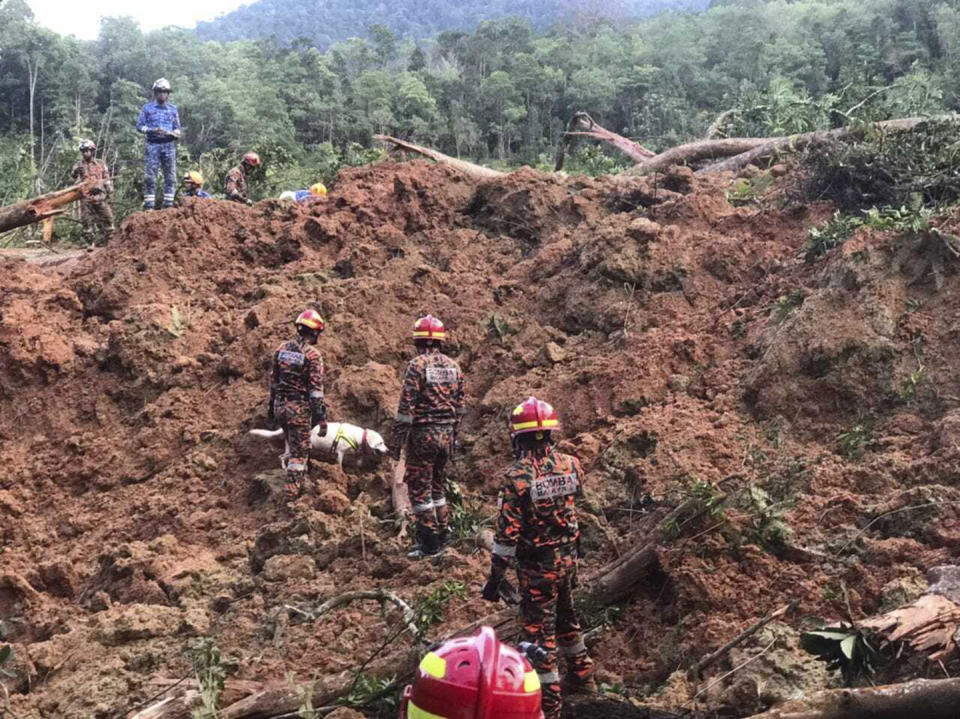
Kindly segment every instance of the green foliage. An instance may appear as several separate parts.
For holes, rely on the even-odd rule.
[[[714,518],[723,513],[723,506],[727,495],[714,484],[690,476],[685,479],[681,487],[680,493],[681,497],[679,505],[686,505],[685,510],[664,523],[662,531],[666,539],[674,539],[680,536],[687,525],[696,518],[703,517],[710,519]]]
[[[850,237],[856,229],[862,226],[863,222],[861,218],[855,216],[844,214],[837,210],[824,225],[810,229],[808,235],[808,239],[804,247],[808,261],[821,256],[830,250],[840,245]]]
[[[398,709],[397,692],[392,690],[396,683],[396,678],[380,678],[361,673],[354,682],[349,693],[343,700],[343,705],[351,707],[364,708],[366,715],[374,717],[395,717]]]
[[[803,304],[805,298],[803,292],[799,290],[795,290],[787,295],[783,295],[778,298],[777,302],[770,305],[768,309],[771,313],[771,317],[776,324],[781,324],[792,312]]]
[[[871,439],[871,430],[868,424],[862,422],[855,425],[849,430],[840,434],[836,437],[837,449],[838,453],[850,459],[858,459],[862,457]]]
[[[750,204],[757,200],[772,186],[774,179],[770,173],[762,173],[753,178],[747,179],[745,178],[738,180],[727,190],[726,194],[728,201],[735,206],[742,206]]]
[[[821,660],[827,663],[828,669],[841,671],[845,684],[851,686],[860,679],[868,679],[874,675],[878,654],[861,631],[842,624],[838,627],[830,627],[817,631],[801,633],[801,645],[805,651],[816,656]]]
[[[746,511],[750,523],[746,533],[748,539],[774,552],[785,545],[792,532],[786,521],[784,514],[791,501],[775,501],[765,489],[755,485],[751,485],[741,494],[740,507]]]
[[[9,678],[13,678],[15,675],[6,669],[5,669],[3,665],[12,660],[15,654],[13,646],[8,644],[0,648],[0,674]]]
[[[200,686],[201,700],[201,706],[195,709],[192,714],[192,719],[216,719],[218,715],[217,704],[219,697],[223,690],[228,673],[226,665],[219,649],[210,637],[204,637],[197,640],[191,648],[191,657],[194,673]]]
[[[871,132],[861,141],[853,143],[828,143],[807,152],[806,162],[812,169],[806,190],[808,197],[828,197],[847,212],[882,206],[919,208],[941,206],[960,200],[960,178],[956,171],[960,155],[960,124],[946,121],[922,123],[911,131],[891,134]]]
[[[448,499],[450,509],[449,528],[452,534],[459,539],[471,540],[476,536],[479,529],[486,519],[483,502],[467,497],[463,495],[458,483],[448,478],[445,487],[445,495]]]
[[[928,231],[934,212],[918,205],[911,207],[875,207],[862,211],[862,216],[844,214],[838,209],[822,227],[811,229],[808,234],[808,240],[804,247],[807,261],[813,260],[845,242],[858,228],[864,227],[881,231],[894,230],[910,235],[914,235]]]
[[[926,371],[924,366],[921,364],[902,381],[901,386],[900,394],[903,399],[908,400],[915,398],[920,387],[927,382],[927,378]]]
[[[441,583],[417,601],[413,608],[416,615],[415,622],[421,633],[425,634],[427,629],[439,623],[444,619],[446,608],[453,599],[461,599],[465,597],[467,592],[466,587],[461,581],[449,580]]]

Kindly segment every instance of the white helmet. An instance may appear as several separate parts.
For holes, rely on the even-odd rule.
[[[169,92],[171,88],[169,81],[165,78],[160,78],[155,81],[152,88],[154,92],[159,91],[165,91]]]

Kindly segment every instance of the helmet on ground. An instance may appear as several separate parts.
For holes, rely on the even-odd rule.
[[[204,183],[204,179],[200,173],[196,171],[188,171],[183,177],[183,182],[193,184],[202,187]]]
[[[540,682],[537,674],[519,651],[499,641],[492,627],[484,626],[473,636],[449,640],[427,654],[420,663],[413,685],[405,687],[400,714],[401,719],[542,719]]]
[[[95,151],[97,147],[93,141],[88,139],[83,139],[79,144],[79,151],[82,152],[86,150],[90,150]]]
[[[311,195],[325,197],[327,196],[327,189],[323,183],[315,183],[309,187],[309,191]]]
[[[256,152],[251,151],[244,154],[242,161],[243,163],[253,167],[257,167],[261,164],[261,160],[259,156]]]
[[[171,88],[169,81],[165,78],[160,78],[155,81],[152,87],[154,92],[163,91],[170,92]]]
[[[413,337],[414,341],[436,340],[440,341],[445,340],[445,331],[443,323],[438,319],[429,314],[416,320],[413,331]]]
[[[560,423],[556,410],[548,403],[532,396],[513,409],[510,419],[510,431],[512,437],[525,433],[551,431],[559,429]]]
[[[300,315],[296,318],[295,323],[298,329],[304,327],[319,333],[324,331],[324,321],[321,315],[316,311],[312,309],[307,309],[300,313]]]

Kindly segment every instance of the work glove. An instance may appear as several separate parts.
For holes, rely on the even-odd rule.
[[[499,587],[501,578],[497,578],[491,575],[483,587],[481,594],[481,596],[484,600],[496,603],[500,601],[500,591]]]
[[[321,400],[311,400],[311,427],[321,423],[326,424],[327,413],[325,403]]]
[[[248,198],[247,197],[244,201],[244,202],[247,206],[251,206],[254,204],[252,200]]]

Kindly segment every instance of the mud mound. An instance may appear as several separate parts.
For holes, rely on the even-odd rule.
[[[960,381],[952,371],[960,290],[953,267],[941,263],[934,279],[928,248],[882,234],[859,235],[817,264],[796,259],[814,214],[730,206],[723,186],[680,171],[631,180],[547,177],[528,170],[477,185],[450,169],[417,162],[359,168],[343,173],[328,201],[301,208],[269,200],[251,208],[215,201],[133,216],[120,227],[110,247],[53,270],[10,260],[0,266],[0,463],[0,637],[16,646],[10,710],[20,716],[122,716],[157,692],[157,684],[193,674],[185,650],[197,636],[213,636],[242,683],[354,669],[397,629],[397,617],[360,602],[312,623],[302,612],[345,591],[382,586],[415,603],[458,581],[468,593],[445,606],[446,627],[463,626],[488,611],[475,598],[488,562],[467,537],[438,564],[406,562],[389,505],[392,466],[364,461],[340,471],[320,461],[295,519],[280,515],[269,491],[281,478],[274,447],[246,432],[265,423],[268,359],[301,308],[315,305],[328,321],[322,341],[330,416],[389,434],[414,316],[430,311],[442,317],[467,378],[468,405],[458,476],[467,498],[490,516],[499,475],[508,454],[504,417],[520,398],[539,393],[560,408],[565,443],[588,467],[590,503],[584,508],[588,572],[639,540],[651,510],[691,501],[694,508],[661,543],[661,566],[616,615],[586,608],[588,625],[610,622],[592,646],[610,685],[657,684],[791,598],[808,615],[846,615],[831,587],[846,586],[853,613],[875,611],[897,579],[947,559],[960,543],[960,525],[951,513],[932,507],[919,530],[908,506],[950,501],[960,458]],[[653,703],[680,709],[692,696],[675,681]],[[368,667],[389,668],[403,650],[398,646]],[[598,705],[583,705],[584,716],[616,711]],[[897,522],[870,521],[895,510]]]

